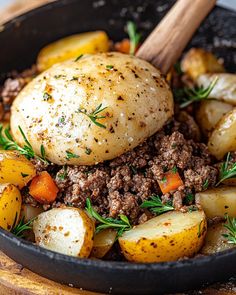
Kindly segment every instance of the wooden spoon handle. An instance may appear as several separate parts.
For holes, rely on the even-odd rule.
[[[201,23],[207,15],[213,8],[217,0],[179,0],[157,26],[145,41],[136,54],[138,57],[148,61],[161,70],[165,75],[172,65],[177,61],[185,47]]]

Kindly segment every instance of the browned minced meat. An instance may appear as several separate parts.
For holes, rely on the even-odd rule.
[[[7,120],[9,119],[10,111],[10,107],[12,103],[16,97],[23,88],[32,78],[37,72],[37,70],[35,66],[34,66],[30,69],[26,70],[21,73],[19,73],[15,71],[9,74],[9,76],[5,81],[3,85],[0,90],[0,120]]]
[[[64,167],[57,172],[55,179],[60,191],[57,201],[52,206],[58,206],[63,203],[83,208],[85,206],[86,198],[90,198],[96,210],[104,216],[116,217],[120,214],[125,214],[135,223],[141,223],[149,219],[151,215],[140,208],[140,204],[154,194],[162,195],[157,181],[162,181],[165,172],[176,167],[183,181],[184,185],[180,187],[176,190],[162,196],[162,201],[165,202],[171,200],[176,210],[186,210],[185,198],[187,194],[198,192],[215,185],[218,173],[218,169],[213,166],[212,160],[207,148],[204,144],[195,142],[191,139],[185,139],[183,134],[178,131],[179,122],[173,121],[167,125],[160,131],[136,148],[131,151],[126,153],[115,159],[95,166],[72,166]]]

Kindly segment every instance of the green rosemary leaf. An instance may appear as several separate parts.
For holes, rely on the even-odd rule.
[[[217,186],[225,180],[228,179],[235,177],[236,177],[236,162],[230,165],[230,153],[231,152],[227,153],[226,160],[221,166],[219,176],[219,180],[217,184],[215,185]]]
[[[193,103],[208,99],[209,96],[212,90],[215,86],[218,80],[218,77],[214,77],[216,78],[211,82],[209,86],[205,88],[201,86],[202,87],[186,88],[180,89],[176,89],[174,92],[174,94],[176,101],[180,102],[180,108],[184,108]]]
[[[87,198],[86,201],[86,210],[91,217],[92,217],[99,223],[96,228],[96,233],[104,229],[109,228],[115,229],[117,232],[117,238],[121,236],[122,235],[124,231],[130,230],[132,228],[130,223],[128,217],[122,214],[120,215],[119,216],[120,219],[108,218],[104,218],[94,210],[91,204],[91,202],[89,198]]]
[[[130,54],[133,55],[135,54],[136,50],[141,38],[141,34],[137,32],[137,28],[135,24],[131,21],[128,21],[127,26],[127,31],[129,36],[130,42]]]
[[[159,215],[165,212],[171,211],[175,209],[174,208],[171,204],[163,204],[159,196],[155,195],[154,195],[150,197],[150,200],[145,201],[142,203],[140,207],[149,209],[149,210],[157,215]]]

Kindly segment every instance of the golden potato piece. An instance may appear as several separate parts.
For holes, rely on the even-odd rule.
[[[36,170],[33,164],[22,155],[15,151],[10,151],[0,150],[0,183],[10,183],[15,185],[16,186],[20,189],[21,189],[28,184],[27,183],[36,175]]]
[[[221,119],[216,126],[209,139],[208,143],[208,147],[211,154],[215,156],[218,160],[222,159],[226,153],[232,151],[236,151],[236,108],[233,109],[233,110],[229,112],[224,116]]]
[[[172,211],[151,219],[144,223],[135,227],[131,230],[126,232],[118,239],[123,253],[127,260],[135,262],[140,262],[144,263],[149,262],[156,262],[173,261],[185,256],[190,257],[197,253],[202,246],[206,232],[207,226],[205,215],[203,211],[199,211],[183,213],[178,211]]]
[[[211,133],[214,129],[221,118],[228,112],[233,109],[233,106],[230,104],[215,100],[205,100],[200,103],[199,107],[196,112],[196,119],[204,135],[204,136],[209,137]]]
[[[225,224],[220,222],[221,223],[214,224],[208,227],[203,248],[201,249],[201,253],[205,255],[209,255],[235,247],[235,245],[228,243],[228,241],[221,235],[228,233],[228,231],[223,225]]]
[[[225,71],[223,66],[212,53],[206,51],[200,48],[191,48],[186,54],[183,59],[181,63],[181,69],[189,76],[194,80],[196,80],[196,78],[202,74],[209,73],[215,73],[220,72],[220,73]]]
[[[41,50],[38,56],[37,60],[37,64],[39,71],[43,71],[49,68],[54,64],[67,60],[71,58],[76,58],[82,54],[91,54],[101,52],[107,52],[109,48],[109,41],[108,37],[106,33],[102,31],[96,31],[94,32],[90,32],[78,34],[66,37],[48,45]]]
[[[49,249],[53,251],[72,256],[81,257],[87,258],[89,256],[93,246],[94,227],[94,223],[83,210],[75,208],[67,207],[69,208],[55,208],[40,214],[33,223],[33,229],[35,236],[36,243],[40,246]]]
[[[93,248],[91,254],[92,257],[100,258],[104,257],[106,253],[110,250],[114,243],[117,235],[116,231],[115,231],[111,229],[105,229],[94,235],[94,241]]]
[[[205,213],[208,218],[212,218],[217,216],[222,217],[224,217],[226,213],[227,214],[231,217],[236,217],[236,187],[224,186],[220,187],[219,187],[207,190],[196,194],[196,200],[201,206]]]
[[[13,227],[13,226],[18,224],[20,215],[22,200],[20,192],[17,187],[11,184],[0,184],[0,227],[1,227],[6,230],[10,231]]]
[[[202,86],[206,88],[216,79],[218,80],[217,81],[215,85],[209,95],[208,98],[223,101],[231,104],[235,106],[236,104],[236,74],[225,73],[221,73],[213,74],[215,73],[211,74],[208,74],[200,75],[197,80],[196,83],[197,81],[198,86]]]

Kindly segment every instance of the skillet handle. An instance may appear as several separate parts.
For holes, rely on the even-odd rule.
[[[178,59],[181,55],[185,47],[203,20],[216,4],[216,0],[179,0],[172,8],[157,26],[145,41],[138,51],[136,55],[138,57],[148,61],[161,70],[163,74],[166,74],[170,68]]]

